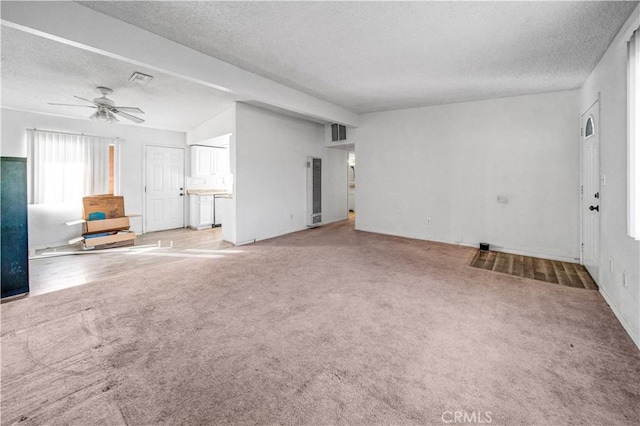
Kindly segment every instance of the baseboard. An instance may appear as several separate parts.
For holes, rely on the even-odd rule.
[[[324,222],[320,225],[326,225],[338,222],[344,221],[349,219],[348,216],[345,216],[345,217],[332,220],[327,222]]]
[[[35,253],[36,250],[53,249],[64,246],[68,246],[69,242],[67,241],[63,241],[65,242],[59,242],[51,243],[43,245],[39,245],[34,247],[30,246],[29,249],[29,253]]]
[[[509,248],[495,247],[490,247],[491,251],[501,252],[511,254],[532,257],[550,260],[572,263],[579,263],[579,259],[570,257],[562,256],[551,255],[525,251],[508,249]],[[478,244],[466,243],[453,243],[459,245],[478,248]]]
[[[263,241],[291,234],[293,233],[305,231],[311,229],[320,227],[334,223],[342,221],[348,220],[348,216],[343,218],[340,218],[326,222],[323,222],[315,226],[311,227],[306,226],[302,228],[291,230],[284,233],[277,233],[258,238],[251,239],[241,242],[236,243],[237,246],[255,243],[259,241]]]
[[[518,250],[514,250],[506,248],[491,246],[490,250],[500,252],[544,259],[573,263],[579,263],[579,259],[571,257],[551,255],[533,252]],[[479,248],[477,243],[443,240],[430,238],[417,238],[419,237],[405,235],[382,231],[374,231],[363,229],[357,227],[354,229],[361,231],[381,234],[386,235],[432,242],[456,245],[468,247]]]
[[[242,242],[238,242],[233,245],[237,246],[240,246],[250,244],[256,243],[258,241],[255,239],[250,239],[252,240],[247,240]]]
[[[5,303],[14,301],[19,300],[25,298],[29,296],[29,292],[25,292],[25,293],[18,294],[6,297],[1,299],[0,302],[0,303],[4,304]]]
[[[640,336],[634,332],[633,328],[630,325],[621,314],[616,306],[606,292],[603,286],[599,286],[600,293],[603,297],[618,320],[637,347],[640,351]]]
[[[464,245],[455,242],[444,240],[440,240],[432,238],[426,239],[428,238],[419,238],[419,237],[400,234],[395,233],[376,230],[376,231],[366,229],[358,228],[357,225],[354,229],[357,231],[385,235],[389,236],[409,239],[413,240],[424,241],[447,244],[456,245]]]

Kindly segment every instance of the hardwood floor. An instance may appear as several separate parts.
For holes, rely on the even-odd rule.
[[[596,284],[583,266],[578,264],[550,260],[498,252],[492,251],[481,251],[479,250],[471,262],[471,266],[483,269],[517,276],[524,277],[571,287],[593,290],[599,289]]]
[[[134,269],[178,261],[187,257],[202,257],[213,258],[234,253],[233,250],[224,250],[231,248],[233,244],[223,241],[221,228],[215,228],[198,231],[184,228],[172,230],[155,232],[139,235],[135,241],[135,245],[116,248],[89,250],[82,250],[79,245],[57,247],[53,249],[38,250],[35,256],[30,258],[30,295],[42,294],[118,275]]]

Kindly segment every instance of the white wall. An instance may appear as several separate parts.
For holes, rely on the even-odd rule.
[[[235,102],[226,109],[215,116],[188,131],[186,135],[186,142],[188,145],[197,144],[210,145],[215,146],[216,144],[210,144],[206,141],[222,136],[234,133],[235,129]]]
[[[598,280],[601,292],[636,343],[640,348],[640,276],[639,271],[640,243],[627,236],[627,173],[626,90],[627,42],[632,32],[640,26],[640,9],[636,8],[584,85],[580,93],[580,113],[586,111],[600,95],[600,172],[606,176],[606,185],[601,186],[600,211],[601,227],[600,250],[600,276]],[[622,277],[625,270],[629,277],[628,289],[623,288]],[[614,270],[610,271],[609,260],[613,260]]]
[[[307,155],[323,158],[322,202],[323,222],[327,223],[347,218],[347,150],[323,147],[324,130],[322,125],[279,114],[246,104],[237,104],[235,150],[235,184],[237,244],[269,238],[300,230],[306,229],[306,165]]]
[[[143,171],[144,145],[151,145],[185,147],[185,133],[151,129],[133,125],[116,124],[112,125],[88,120],[17,111],[3,108],[1,112],[1,138],[0,153],[4,156],[27,157],[26,128],[36,128],[42,130],[78,133],[120,138],[122,140],[120,159],[120,194],[125,197],[125,214],[143,214]],[[64,218],[74,212],[67,209],[55,209],[55,213],[46,213],[39,209],[30,208],[29,232],[30,250],[56,245],[67,240],[69,229],[63,222],[81,217],[81,205],[78,205],[78,210],[74,217]],[[142,218],[133,218],[131,228],[138,233],[142,232]],[[75,233],[80,233],[79,224]],[[57,225],[51,220],[60,221]]]
[[[579,120],[577,91],[560,92],[367,114],[362,117],[361,127],[351,130],[356,146],[358,173],[356,229],[430,240],[476,245],[480,242],[489,242],[495,249],[565,260],[574,260],[579,257]],[[497,203],[497,195],[508,195],[508,204]]]

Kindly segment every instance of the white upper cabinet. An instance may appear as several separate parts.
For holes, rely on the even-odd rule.
[[[222,176],[230,173],[230,164],[229,149],[221,147],[213,147],[192,145],[191,148],[192,177],[203,177],[219,175]]]
[[[215,165],[216,166],[215,154],[216,148],[201,146],[191,146],[192,172],[192,176],[197,177],[216,175]]]

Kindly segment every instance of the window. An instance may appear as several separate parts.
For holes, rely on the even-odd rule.
[[[592,116],[589,116],[586,123],[585,128],[585,137],[589,137],[593,135],[594,133],[594,121]]]
[[[29,168],[29,199],[32,204],[55,203],[80,202],[83,196],[112,193],[117,186],[116,176],[117,141],[111,138],[41,131],[35,130],[28,130]]]
[[[640,191],[640,28],[632,34],[628,44],[628,50],[627,109],[628,117],[627,115],[628,161],[628,234],[637,240],[640,240],[640,194],[637,193]]]

